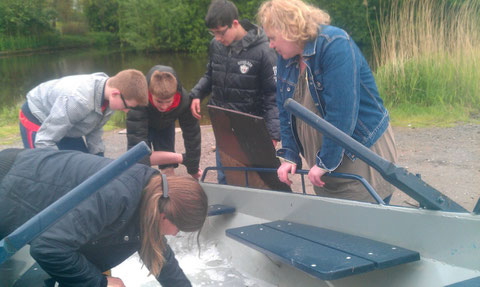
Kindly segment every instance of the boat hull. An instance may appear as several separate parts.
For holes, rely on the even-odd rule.
[[[203,239],[216,245],[221,253],[230,260],[234,267],[254,278],[267,282],[275,286],[443,286],[480,276],[480,216],[471,214],[427,210],[407,207],[387,206],[337,199],[326,198],[293,193],[287,193],[206,183],[201,183],[209,198],[210,204],[222,204],[235,207],[236,213],[210,217],[202,233]],[[323,281],[291,266],[274,260],[266,255],[230,238],[224,234],[227,229],[268,222],[276,220],[284,220],[333,230],[371,239],[398,246],[419,252],[421,257],[419,261],[347,277],[331,281]]]

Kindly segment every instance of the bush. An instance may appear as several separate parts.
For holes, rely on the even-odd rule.
[[[88,26],[86,23],[82,22],[69,22],[62,25],[61,26],[61,30],[62,34],[67,35],[86,35],[88,31]]]

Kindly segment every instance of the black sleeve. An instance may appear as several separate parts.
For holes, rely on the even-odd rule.
[[[148,121],[148,112],[147,107],[136,110],[130,110],[127,114],[126,122],[127,136],[127,148],[129,149],[131,148],[143,140],[150,148],[151,144],[148,139],[149,122]],[[138,162],[150,166],[150,155],[147,155]]]
[[[202,100],[210,94],[212,90],[212,72],[211,55],[209,55],[209,61],[208,61],[205,74],[200,79],[191,91],[190,93],[190,97],[194,99],[198,99]],[[212,41],[210,45],[210,51],[212,50],[213,40]]]
[[[276,100],[276,63],[277,57],[275,53],[271,48],[265,47],[262,62],[261,87],[262,91],[264,108],[263,106],[264,113],[263,117],[265,119],[268,131],[272,139],[279,141],[280,139],[280,128],[279,113]]]
[[[165,262],[159,276],[155,279],[164,287],[190,287],[192,286],[190,282],[179,265],[176,259],[173,251],[167,243],[166,247],[163,253],[165,260]]]
[[[30,243],[30,253],[39,265],[62,286],[106,286],[105,277],[95,263],[88,260],[86,256],[80,251],[84,247],[88,248],[88,243],[101,237],[104,230],[111,230],[118,225],[117,220],[130,208],[134,207],[139,200],[138,192],[146,183],[147,178],[145,174],[146,169],[138,168],[121,175],[102,188],[64,216]]]
[[[189,174],[194,174],[198,172],[201,153],[201,131],[199,121],[191,114],[190,109],[186,109],[179,117],[179,121],[182,132],[186,154],[185,155],[183,163],[186,167]]]

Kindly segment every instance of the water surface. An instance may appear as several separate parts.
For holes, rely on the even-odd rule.
[[[160,64],[173,67],[176,71],[183,86],[189,91],[204,73],[208,57],[206,54],[149,53],[106,49],[84,49],[82,50],[69,50],[0,57],[0,103],[2,107],[15,108],[19,103],[24,101],[26,93],[39,84],[46,81],[68,75],[81,74],[87,74],[97,72],[104,72],[111,77],[121,70],[131,68],[141,70],[145,75],[152,66]],[[206,111],[205,107],[202,112]]]

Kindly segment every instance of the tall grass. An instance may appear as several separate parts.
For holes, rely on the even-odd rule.
[[[63,34],[57,33],[51,33],[34,36],[0,36],[0,53],[4,52],[19,52],[24,51],[47,50],[88,47],[100,47],[119,46],[119,39],[116,34],[105,32],[91,32],[83,34],[77,31],[80,34],[75,34],[67,33]],[[70,33],[73,28],[68,25]]]
[[[379,46],[374,47],[374,56],[377,68],[375,75],[380,92],[388,107],[401,111],[413,113],[419,110],[408,107],[425,107],[425,111],[430,112],[432,107],[437,107],[441,110],[455,112],[459,109],[474,114],[480,113],[480,2],[476,0],[466,0],[451,7],[443,0],[392,0],[389,16],[379,19]]]
[[[29,49],[36,49],[48,46],[52,46],[56,45],[59,41],[59,35],[54,33],[50,33],[39,36],[8,36],[0,35],[0,51],[11,51]]]

